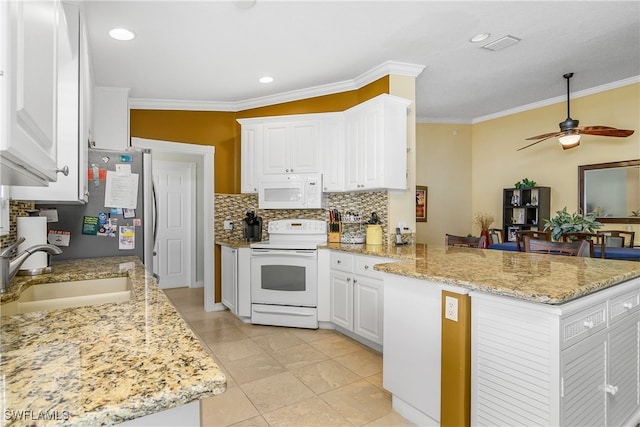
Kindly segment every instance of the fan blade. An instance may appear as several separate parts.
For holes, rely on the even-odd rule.
[[[590,126],[579,129],[582,134],[598,136],[621,137],[627,137],[633,134],[635,132],[632,130],[619,129],[610,127],[602,126]]]
[[[541,139],[526,146],[520,148],[516,151],[520,151],[526,148],[530,147],[546,140],[552,138],[556,136],[561,136],[565,135],[565,132],[556,132],[554,133],[542,135],[544,138]],[[527,138],[527,140],[535,139],[537,137],[533,137],[531,138]]]
[[[527,138],[524,140],[535,140],[540,139],[542,140],[550,138],[550,137],[559,136],[562,134],[564,134],[565,133],[561,131],[559,132],[553,132],[539,135]]]

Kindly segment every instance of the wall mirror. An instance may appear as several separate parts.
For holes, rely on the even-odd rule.
[[[598,221],[605,223],[640,223],[640,159],[632,160],[578,166],[579,178],[579,205],[583,212],[596,214]]]

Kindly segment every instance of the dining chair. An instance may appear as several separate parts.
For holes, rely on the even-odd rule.
[[[635,239],[635,231],[609,230],[604,230],[602,231],[598,231],[596,234],[601,237],[605,247],[626,247],[633,248]]]
[[[464,247],[475,248],[482,248],[483,244],[486,239],[485,236],[478,237],[456,236],[458,235],[445,234],[445,244],[448,246]]]
[[[593,257],[593,242],[589,240],[577,240],[569,242],[556,242],[545,240],[532,238],[529,236],[524,236],[524,251],[530,253],[543,253],[555,255],[589,257]]]
[[[517,230],[516,233],[516,246],[519,252],[524,252],[523,238],[526,236],[536,239],[551,241],[551,232],[539,230]]]
[[[502,229],[495,228],[491,228],[488,230],[489,238],[489,244],[495,244],[502,243],[504,242],[503,231]]]
[[[562,235],[562,242],[569,242],[585,240],[590,241],[590,257],[594,257],[594,246],[598,245],[602,247],[602,237],[596,233],[584,232],[569,232]],[[601,251],[601,257],[605,258],[604,257],[604,251]]]

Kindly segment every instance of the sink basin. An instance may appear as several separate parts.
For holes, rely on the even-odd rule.
[[[134,297],[131,283],[128,277],[116,277],[112,278],[59,282],[34,285],[24,290],[18,300],[3,304],[0,307],[3,316],[38,311],[45,311],[57,309],[112,303],[117,303],[129,301]]]

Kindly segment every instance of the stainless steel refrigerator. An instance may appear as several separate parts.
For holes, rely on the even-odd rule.
[[[151,151],[147,149],[132,149],[117,151],[97,149],[90,149],[85,173],[88,173],[88,203],[81,205],[55,204],[37,204],[38,209],[50,209],[48,216],[57,214],[57,222],[48,222],[49,236],[68,236],[68,246],[60,246],[63,252],[55,260],[135,255],[143,262],[149,271],[153,271],[153,259],[155,240],[155,228],[156,213],[151,168]]]

